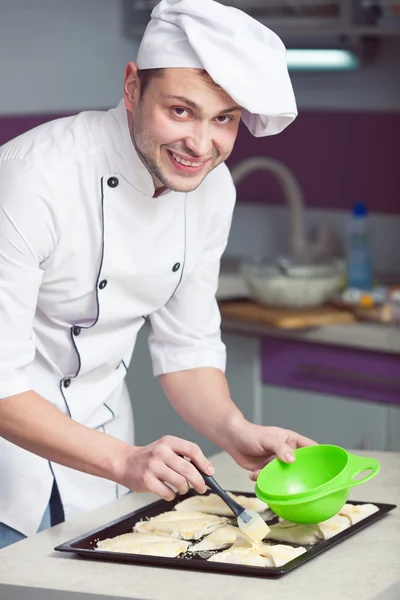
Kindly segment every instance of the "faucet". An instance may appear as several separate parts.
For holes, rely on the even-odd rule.
[[[310,245],[306,238],[304,223],[304,209],[303,192],[297,179],[289,168],[284,164],[278,160],[263,156],[259,156],[244,160],[230,169],[233,180],[236,186],[246,177],[251,173],[262,170],[273,173],[279,182],[284,192],[285,198],[290,210],[291,222],[291,251],[293,260],[303,262],[310,260]]]

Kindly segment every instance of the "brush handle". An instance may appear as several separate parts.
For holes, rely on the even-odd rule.
[[[208,476],[198,469],[199,472],[202,476],[207,486],[215,492],[229,507],[237,517],[245,511],[245,509],[227,494],[219,485],[212,476]]]
[[[245,508],[238,503],[227,494],[219,485],[213,477],[208,475],[203,472],[191,461],[190,461],[200,474],[208,487],[214,491],[231,509],[237,518],[245,511]],[[188,460],[183,455],[179,455],[182,459]]]

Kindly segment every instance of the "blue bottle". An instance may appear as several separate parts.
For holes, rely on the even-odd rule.
[[[373,285],[373,273],[371,253],[370,225],[367,207],[363,203],[359,202],[354,205],[349,221],[348,233],[347,256],[347,283],[348,287],[357,288],[363,290],[370,290]]]

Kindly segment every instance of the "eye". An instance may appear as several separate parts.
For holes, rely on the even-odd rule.
[[[218,123],[223,125],[228,124],[233,121],[233,117],[227,115],[223,115],[216,118]]]
[[[182,117],[190,116],[190,114],[189,110],[183,107],[172,107],[172,109],[171,109],[175,116]]]

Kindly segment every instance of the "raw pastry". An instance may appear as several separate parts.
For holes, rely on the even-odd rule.
[[[228,524],[216,530],[207,536],[200,542],[192,546],[189,551],[194,552],[216,550],[224,549],[229,547],[235,542],[239,532],[240,532],[239,528]]]
[[[306,552],[306,549],[303,547],[296,547],[296,548],[286,545],[270,545],[261,543],[258,548],[260,555],[270,558],[274,564],[271,566],[279,567],[284,565]]]
[[[265,538],[280,541],[299,544],[314,544],[323,540],[327,540],[346,529],[378,511],[378,507],[372,504],[357,505],[345,504],[338,514],[327,520],[315,525],[295,524],[288,521],[282,520],[278,523],[270,526],[270,531]]]
[[[319,529],[318,525],[304,525],[296,524],[286,521],[282,521],[270,526],[270,532],[266,535],[265,539],[280,541],[298,544],[314,544],[324,539],[322,531]]]
[[[329,519],[318,524],[318,526],[323,535],[324,540],[330,539],[330,538],[351,526],[351,522],[347,516],[339,513]]]
[[[176,538],[188,540],[197,540],[228,523],[228,519],[226,518],[195,511],[169,511],[156,516],[147,521],[138,522],[134,527],[134,531],[141,532],[149,532],[170,535]]]
[[[351,523],[348,517],[339,514],[327,520],[318,524],[297,524],[283,520],[276,524],[270,526],[270,532],[266,535],[266,539],[281,541],[298,544],[314,544],[323,540],[329,539],[338,533],[350,527]]]
[[[96,550],[156,556],[165,557],[176,557],[181,553],[186,552],[190,543],[179,539],[175,539],[171,537],[144,533],[127,533],[111,538],[99,541],[97,544]]]
[[[346,515],[350,520],[352,525],[353,525],[373,514],[379,510],[377,506],[373,504],[367,504],[359,505],[345,504],[341,510],[339,511],[339,515]]]
[[[214,562],[241,564],[249,566],[274,567],[278,567],[283,565],[300,555],[306,552],[306,549],[302,547],[298,548],[282,545],[271,545],[263,543],[255,544],[245,536],[240,531],[236,540],[232,547],[220,553],[214,555],[207,560]]]
[[[229,517],[234,516],[231,510],[220,497],[212,493],[208,495],[196,495],[186,499],[176,504],[174,508],[178,511],[183,510],[193,510],[205,513]],[[235,495],[229,492],[229,495],[246,509],[254,510],[259,513],[263,513],[269,509],[267,504],[255,497],[249,497],[241,495]]]
[[[273,560],[269,557],[261,556],[255,547],[249,546],[232,546],[232,547],[220,553],[215,554],[207,560],[211,562],[238,564],[250,566],[269,567],[273,566]]]

